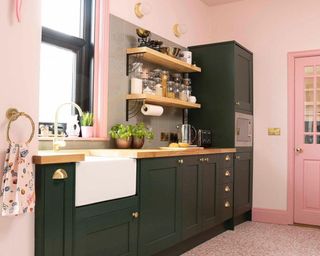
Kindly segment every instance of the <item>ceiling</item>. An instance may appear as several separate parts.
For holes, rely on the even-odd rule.
[[[241,0],[200,0],[204,3],[209,6],[219,5],[229,3],[239,1],[243,1]]]

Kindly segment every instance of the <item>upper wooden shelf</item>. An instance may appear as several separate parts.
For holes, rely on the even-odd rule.
[[[178,99],[174,99],[170,98],[157,96],[153,95],[143,94],[130,94],[128,95],[127,96],[127,100],[144,100],[146,104],[147,103],[154,104],[163,106],[167,106],[181,108],[201,108],[201,105],[197,103],[192,103],[184,101]]]
[[[146,61],[152,63],[160,65],[169,69],[184,73],[201,72],[201,68],[197,67],[198,66],[191,65],[183,61],[177,59],[168,55],[162,53],[152,49],[148,47],[138,47],[136,48],[128,48],[127,51],[127,55],[140,54],[142,54],[142,58]]]

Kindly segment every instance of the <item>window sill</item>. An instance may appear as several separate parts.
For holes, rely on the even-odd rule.
[[[87,138],[79,137],[73,138],[65,137],[64,140],[69,141],[109,141],[110,139],[106,137],[97,137]],[[41,141],[53,141],[53,138],[55,137],[38,137],[38,140]]]

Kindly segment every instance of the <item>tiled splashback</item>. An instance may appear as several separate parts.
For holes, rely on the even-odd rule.
[[[110,15],[110,41],[109,64],[109,86],[108,91],[109,95],[108,108],[108,130],[113,125],[117,123],[121,123],[125,122],[126,112],[126,96],[130,90],[130,77],[126,76],[126,49],[128,48],[137,46],[137,41],[136,30],[137,26],[127,22],[115,16]],[[176,132],[176,125],[182,122],[182,110],[174,108],[165,108],[163,116],[157,117],[150,117],[142,115],[141,112],[135,117],[128,121],[133,124],[142,120],[149,127],[151,127],[155,134],[154,140],[146,143],[144,147],[166,146],[169,142],[160,142],[160,132]],[[182,47],[152,33],[151,36],[154,39],[163,41],[165,46],[175,46],[181,48]],[[144,65],[144,67],[152,68],[151,64],[148,66]]]

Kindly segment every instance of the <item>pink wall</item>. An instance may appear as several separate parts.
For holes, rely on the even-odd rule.
[[[261,208],[285,210],[287,206],[287,106],[287,52],[314,49],[320,49],[320,33],[319,29],[320,19],[319,13],[320,1],[316,0],[301,1],[297,0],[245,0],[229,4],[223,5],[210,8],[209,38],[198,42],[214,42],[235,39],[254,52],[254,69],[255,139],[254,162],[254,207]],[[267,127],[281,127],[281,136],[267,136]]]
[[[141,19],[137,18],[134,13],[134,7],[136,3],[142,1],[132,0],[110,0],[110,13],[132,23],[149,30],[167,39],[184,46],[192,45],[196,40],[201,39],[208,38],[208,29],[207,25],[208,11],[208,7],[199,0],[176,0],[172,1],[166,0],[146,0],[151,5],[152,9],[150,13]],[[172,28],[175,23],[186,24],[188,27],[188,32],[180,38],[175,37],[172,31]]]
[[[37,121],[38,111],[39,50],[40,42],[40,0],[34,0],[23,1],[22,10],[22,23],[18,24],[13,13],[14,8],[12,0],[2,0],[0,3],[0,29],[1,33],[0,52],[0,84],[1,88],[0,99],[0,166],[2,169],[4,157],[4,152],[7,146],[5,135],[7,121],[5,117],[5,111],[10,107],[15,107],[28,113]],[[1,255],[13,255],[34,256],[34,215],[30,214],[29,215],[16,217],[0,217],[0,247]],[[29,136],[30,130],[25,129],[29,124],[23,119],[14,123],[14,129],[11,135],[19,140],[23,140]],[[35,139],[30,146],[33,153],[37,151],[37,142]],[[19,132],[19,136],[13,136]]]

